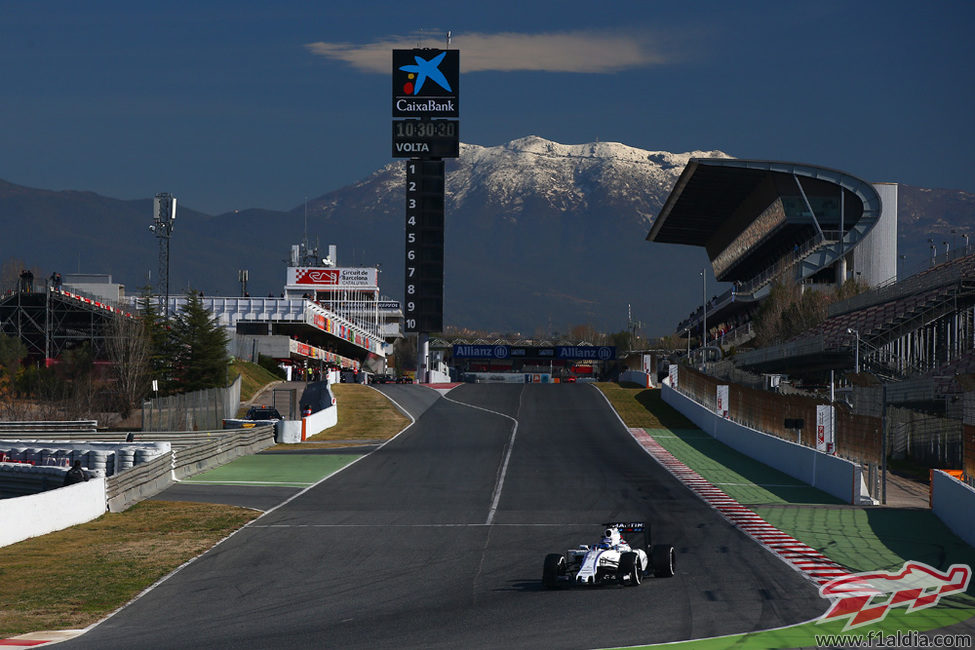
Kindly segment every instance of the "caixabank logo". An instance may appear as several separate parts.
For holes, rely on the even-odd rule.
[[[413,49],[409,50],[393,50],[393,71],[392,117],[441,118],[459,118],[459,50]]]

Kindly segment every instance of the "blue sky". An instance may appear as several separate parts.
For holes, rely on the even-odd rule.
[[[788,160],[833,166],[869,180],[975,191],[971,153],[975,147],[975,37],[975,2],[605,2],[459,2],[65,2],[0,0],[0,179],[48,189],[81,189],[128,200],[170,190],[184,205],[213,214],[246,207],[285,209],[360,179],[390,161],[390,47],[438,46],[448,28],[461,55],[461,140],[473,144],[496,145],[531,134],[570,144],[601,140],[672,152],[719,149],[735,156]]]

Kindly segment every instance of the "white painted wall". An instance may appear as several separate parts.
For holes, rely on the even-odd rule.
[[[0,547],[90,521],[104,514],[106,510],[105,478],[93,478],[88,481],[31,495],[0,500],[0,519],[3,523],[0,527]]]
[[[724,444],[750,457],[851,504],[873,504],[863,479],[861,467],[857,464],[778,437],[758,431],[719,416],[711,410],[672,388],[668,377],[662,384],[662,394],[664,401],[678,410],[705,432],[711,435]]]
[[[935,470],[932,474],[932,511],[957,535],[971,546],[975,547],[975,519],[972,515],[975,510],[975,489],[967,484],[940,470]]]
[[[649,388],[653,387],[652,375],[650,373],[631,370],[629,370],[620,374],[620,381],[633,382]]]

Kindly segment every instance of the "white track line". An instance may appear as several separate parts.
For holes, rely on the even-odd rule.
[[[79,637],[106,621],[168,580],[185,568],[245,529],[264,526],[253,525],[267,515],[297,498],[323,482],[340,473],[372,453],[377,451],[412,427],[416,422],[415,418],[401,405],[387,395],[377,390],[389,400],[410,419],[410,423],[387,441],[383,443],[367,454],[361,456],[348,464],[293,495],[281,503],[264,512],[258,517],[226,536],[204,552],[187,561],[145,589],[130,600],[98,621],[85,628]]]
[[[492,525],[498,506],[508,466],[517,434],[518,426],[518,420],[504,413],[478,406],[458,401],[450,398],[444,395],[443,398],[453,403],[463,406],[483,411],[504,417],[510,420],[514,423],[510,437],[506,447],[506,450],[503,461],[499,468],[497,476],[491,504],[485,525]],[[518,408],[516,414],[520,412],[526,384],[522,389],[519,396]]]

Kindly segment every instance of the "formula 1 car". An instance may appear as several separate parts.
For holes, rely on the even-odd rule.
[[[594,585],[610,583],[633,586],[641,584],[643,578],[651,573],[655,577],[671,577],[675,574],[676,554],[673,545],[650,545],[649,527],[643,522],[611,522],[604,525],[604,533],[599,543],[591,547],[584,544],[563,553],[552,553],[545,557],[542,580],[543,586],[550,589],[573,584]],[[642,534],[643,547],[635,547],[625,541],[621,535]]]

